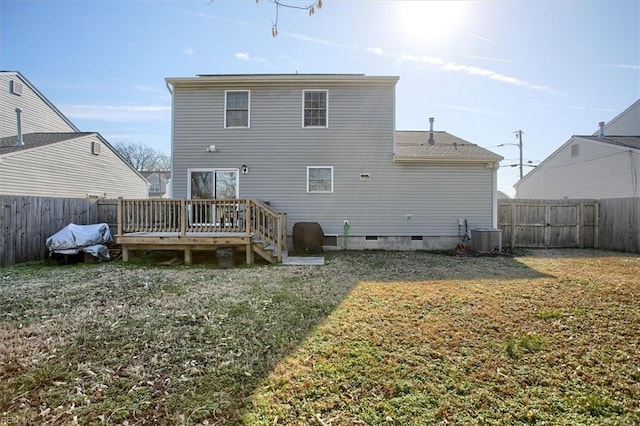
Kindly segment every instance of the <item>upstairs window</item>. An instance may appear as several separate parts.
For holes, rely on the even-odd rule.
[[[327,118],[328,114],[328,90],[305,90],[303,93],[303,127],[328,127],[328,122]]]
[[[329,193],[333,192],[333,166],[309,166],[307,169],[307,192],[312,193]]]
[[[250,127],[249,122],[250,115],[249,111],[250,99],[250,91],[225,91],[225,102],[226,106],[225,111],[225,128],[246,128]]]

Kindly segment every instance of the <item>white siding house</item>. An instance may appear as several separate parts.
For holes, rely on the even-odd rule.
[[[601,129],[593,135],[585,136],[573,136],[540,164],[515,184],[517,198],[532,199],[610,198],[639,197],[640,193],[638,188],[640,177],[640,99],[607,124],[601,123]]]
[[[0,138],[17,135],[17,128],[16,107],[22,111],[21,116],[22,133],[65,132],[78,132],[79,130],[50,102],[23,76],[19,72],[3,71],[0,74]]]
[[[500,156],[445,132],[395,132],[395,88],[398,78],[356,75],[206,75],[187,78],[167,78],[173,96],[172,119],[172,193],[174,198],[255,198],[268,201],[273,208],[288,215],[289,235],[295,222],[319,222],[331,242],[346,239],[350,248],[421,249],[449,249],[460,240],[460,219],[466,219],[469,227],[496,227],[496,172]]]
[[[107,142],[98,133],[33,133],[23,135],[24,146],[19,147],[15,146],[15,136],[0,139],[0,194],[80,198],[90,197],[105,198],[148,198],[148,185],[146,180],[126,163]]]
[[[148,185],[146,180],[126,162],[104,138],[97,133],[80,131],[19,72],[0,72],[0,194],[11,195],[64,197],[115,197],[148,198]]]

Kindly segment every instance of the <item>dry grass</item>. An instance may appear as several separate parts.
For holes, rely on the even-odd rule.
[[[570,250],[533,252],[521,258],[468,258],[426,253],[355,252],[330,254],[325,267],[259,267],[219,270],[206,266],[164,268],[111,264],[56,267],[37,265],[16,266],[0,272],[0,419],[47,424],[372,424],[635,424],[640,422],[640,310],[640,258],[604,252]]]

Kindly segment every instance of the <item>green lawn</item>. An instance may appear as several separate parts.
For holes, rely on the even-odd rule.
[[[132,266],[115,263],[65,266],[21,265],[0,270],[0,423],[103,424],[314,424],[318,425],[533,424],[640,424],[640,257],[595,251],[534,251],[523,257],[459,257],[419,252],[348,252],[328,254],[325,267],[258,266],[219,270],[206,265],[183,267]]]

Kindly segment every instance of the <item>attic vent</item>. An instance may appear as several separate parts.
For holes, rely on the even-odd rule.
[[[15,80],[11,80],[10,83],[10,93],[15,94],[13,95],[21,96],[23,91],[23,84]]]
[[[571,145],[571,157],[578,157],[580,153],[579,150],[579,146],[578,144],[575,144]]]
[[[99,155],[101,150],[101,143],[99,142],[92,142],[91,149],[91,153],[95,155]]]

